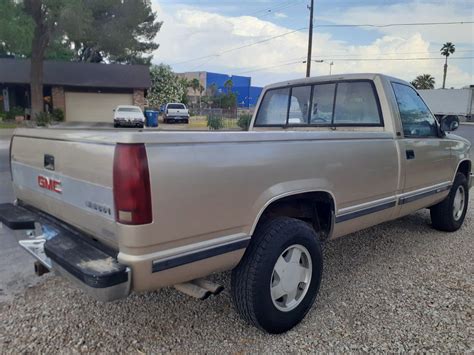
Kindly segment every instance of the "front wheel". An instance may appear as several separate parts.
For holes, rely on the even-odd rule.
[[[430,212],[431,216],[432,224],[434,228],[442,231],[453,232],[458,230],[462,226],[468,209],[469,191],[468,181],[465,175],[461,173],[457,173],[456,177],[447,198],[438,204],[432,207]]]
[[[231,289],[233,301],[238,312],[246,321],[263,330],[275,334],[287,331],[299,323],[309,311],[319,290],[323,267],[323,261],[320,243],[318,236],[313,229],[304,222],[291,218],[281,217],[267,221],[257,229],[243,258],[237,267],[232,271]]]

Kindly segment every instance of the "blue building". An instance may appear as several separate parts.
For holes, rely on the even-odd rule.
[[[222,94],[226,93],[225,83],[229,80],[231,80],[233,85],[232,87],[232,91],[237,97],[237,103],[239,108],[250,108],[255,107],[263,88],[257,87],[251,85],[251,77],[224,74],[207,72],[189,72],[183,74],[187,79],[191,80],[195,78],[199,79],[202,86],[208,91],[210,88],[215,87],[217,91],[217,94],[222,93]],[[191,89],[190,96],[195,96]]]

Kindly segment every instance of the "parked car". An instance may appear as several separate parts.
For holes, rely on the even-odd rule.
[[[185,123],[189,123],[189,111],[185,105],[181,103],[168,103],[165,108],[164,111],[163,119],[164,123],[179,122]]]
[[[468,207],[469,191],[473,183],[471,143],[446,131],[450,128],[437,121],[414,88],[408,82],[378,74],[353,74],[297,80],[271,85],[265,88],[248,132],[117,132],[113,130],[17,129],[12,138],[10,159],[16,202],[0,206],[0,219],[6,226],[28,232],[19,243],[36,257],[39,273],[52,269],[64,275],[96,298],[107,301],[125,297],[132,292],[152,291],[170,285],[181,291],[199,298],[218,293],[223,287],[203,278],[214,272],[232,269],[231,294],[237,310],[250,324],[271,333],[288,331],[305,317],[317,296],[322,276],[324,242],[426,208],[430,209],[432,225],[437,230],[452,232],[462,227]]]
[[[114,127],[135,127],[142,128],[144,127],[145,119],[144,115],[140,107],[137,106],[121,105],[114,108]]]

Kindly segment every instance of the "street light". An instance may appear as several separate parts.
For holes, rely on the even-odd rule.
[[[325,63],[329,65],[330,67],[329,75],[332,75],[332,66],[334,65],[334,61],[328,62],[324,60],[312,60],[312,62],[319,63]],[[303,63],[307,63],[306,59],[304,62],[303,60]]]

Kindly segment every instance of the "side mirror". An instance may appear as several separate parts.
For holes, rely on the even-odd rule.
[[[444,132],[451,132],[456,130],[459,128],[460,124],[459,118],[456,116],[450,115],[446,115],[448,116],[443,116],[440,121],[441,130]]]

